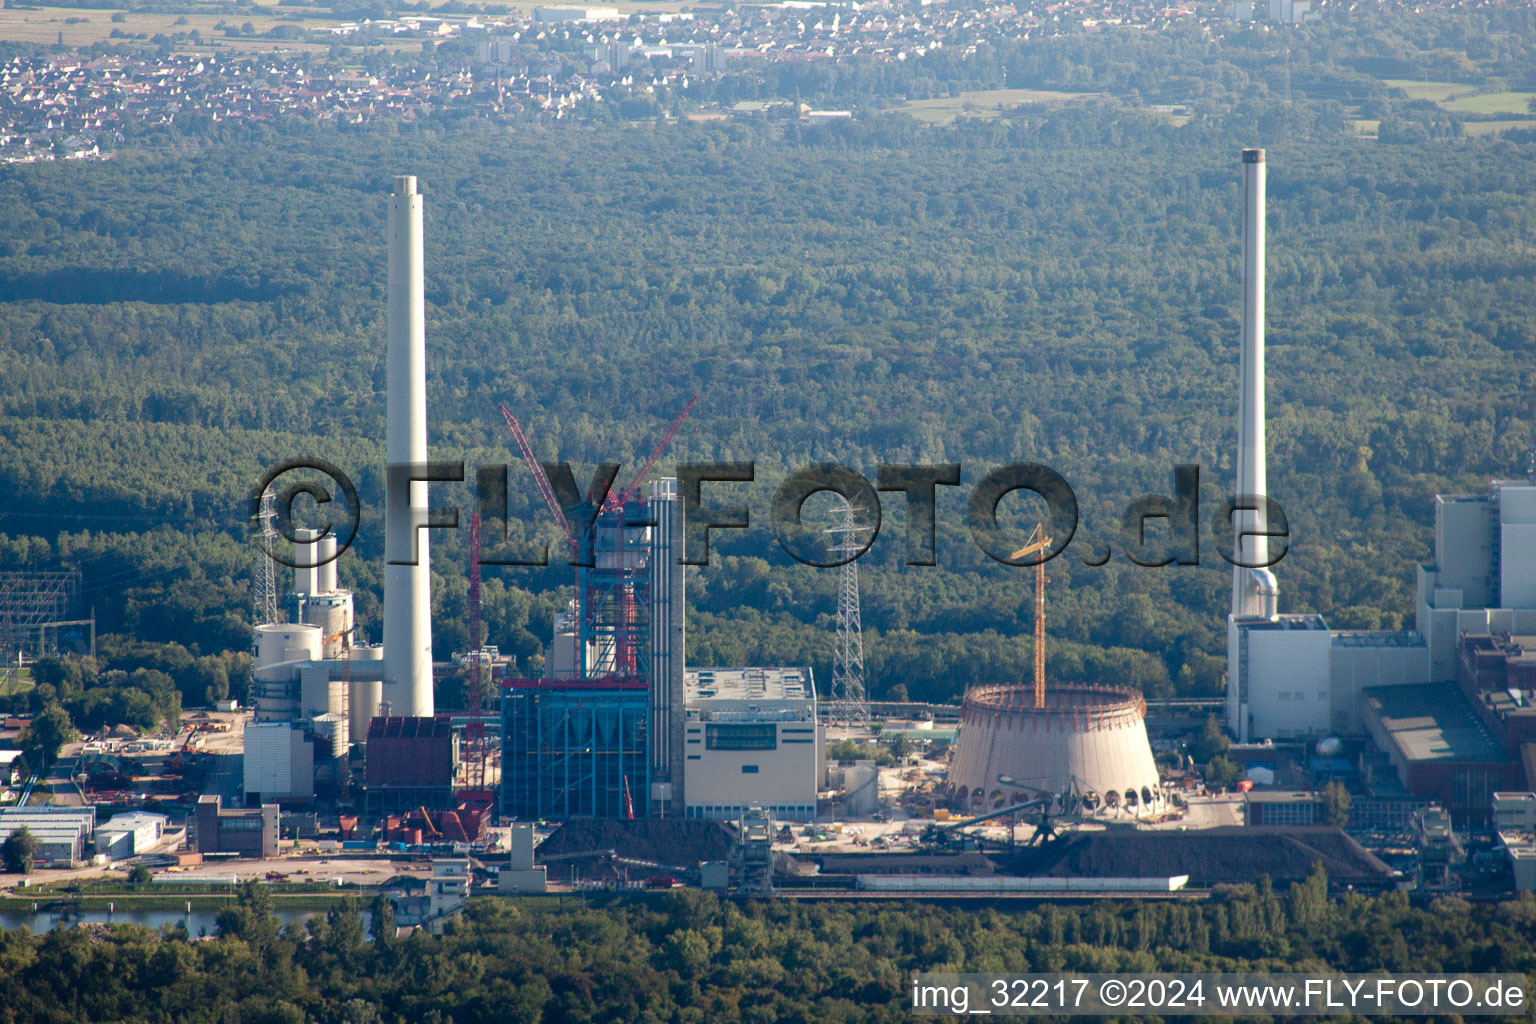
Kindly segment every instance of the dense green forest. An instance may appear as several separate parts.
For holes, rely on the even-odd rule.
[[[382,579],[384,200],[394,173],[418,173],[427,195],[428,391],[433,458],[511,464],[511,540],[558,539],[494,407],[504,401],[520,416],[541,457],[572,460],[580,480],[602,459],[637,466],[690,395],[700,400],[658,471],[680,459],[757,461],[755,483],[709,486],[709,500],[749,504],[754,528],[714,534],[712,565],[690,573],[689,657],[695,664],[808,663],[829,679],[836,572],[793,564],[766,525],[774,486],[790,470],[833,459],[874,477],[878,463],[963,462],[964,487],[939,489],[937,567],[906,566],[901,496],[888,494],[881,537],[861,562],[866,656],[872,693],[947,700],[973,682],[1017,677],[1028,658],[1029,576],[984,557],[963,524],[968,489],[995,465],[1027,459],[1051,465],[1074,486],[1084,517],[1072,549],[1051,564],[1049,668],[1059,678],[1127,681],[1156,694],[1220,691],[1228,571],[1210,532],[1233,475],[1239,307],[1239,147],[1269,149],[1269,427],[1271,492],[1288,513],[1294,540],[1278,571],[1285,611],[1319,610],[1338,627],[1411,627],[1414,564],[1430,558],[1431,496],[1523,472],[1536,432],[1532,238],[1536,236],[1536,142],[1444,131],[1360,139],[1335,101],[1278,102],[1268,90],[1238,90],[1181,124],[1114,97],[933,129],[892,113],[822,127],[769,121],[512,128],[472,120],[345,129],[296,123],[178,128],[104,162],[0,167],[0,568],[77,568],[104,631],[186,648],[159,660],[117,640],[85,675],[147,694],[160,709],[242,687],[242,663],[197,661],[247,647],[257,555],[245,521],[247,493],[266,467],[295,456],[329,458],[360,485],[363,531],[340,567],[376,640]],[[1121,557],[1120,516],[1139,494],[1170,491],[1176,462],[1202,467],[1202,566],[1141,568]],[[487,638],[531,667],[571,584],[559,559],[546,569],[486,569]],[[464,531],[434,540],[435,643],[442,658],[467,645]],[[1189,75],[1207,66],[1171,42],[1065,40],[1095,72],[1162,45]],[[1397,52],[1422,55],[1452,45],[1454,18],[1398,24]],[[1526,60],[1510,34],[1482,26],[1479,74]],[[1022,539],[1032,506],[1016,495],[1003,508]],[[442,485],[435,501],[471,508],[471,486]],[[1082,559],[1107,543],[1118,553],[1102,568]]]
[[[1536,900],[1477,907],[1452,897],[1414,908],[1403,894],[1374,898],[1351,894],[1331,903],[1321,872],[1279,894],[1267,885],[1232,887],[1203,902],[1126,902],[950,909],[913,903],[727,902],[696,892],[531,904],[477,899],[445,935],[373,940],[356,912],[337,910],[304,926],[279,927],[265,892],[252,884],[219,919],[219,936],[206,942],[129,925],[80,927],[34,936],[22,931],[0,931],[0,1022],[298,1022],[452,1024],[560,1022],[819,1022],[907,1021],[910,978],[915,971],[1022,972],[1450,971],[1531,972]]]

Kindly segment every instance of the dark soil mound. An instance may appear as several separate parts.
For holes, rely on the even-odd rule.
[[[644,819],[628,820],[577,819],[566,822],[537,847],[536,859],[542,861],[555,856],[613,850],[619,857],[681,867],[692,867],[701,861],[724,860],[737,842],[734,829],[718,822],[709,821]]]
[[[1253,881],[1266,873],[1277,886],[1305,878],[1314,863],[1321,862],[1333,883],[1379,884],[1392,870],[1340,829],[1327,827],[1274,827],[1236,827],[1186,831],[1112,831],[1069,834],[1047,848],[1010,860],[994,857],[1009,873],[1056,877],[1149,877],[1190,876],[1190,884],[1197,887]]]

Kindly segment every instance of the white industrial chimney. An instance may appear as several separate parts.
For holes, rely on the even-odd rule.
[[[1243,262],[1244,301],[1240,371],[1241,386],[1236,491],[1241,498],[1267,496],[1265,421],[1265,235],[1266,167],[1264,149],[1244,149],[1242,155],[1244,177]],[[1276,588],[1273,574],[1266,568],[1246,568],[1234,565],[1232,616],[1276,616]],[[1233,520],[1240,538],[1235,544],[1235,561],[1251,567],[1268,562],[1267,537],[1240,535],[1264,531],[1267,518],[1262,507],[1258,511],[1237,513]]]
[[[425,464],[427,460],[426,419],[422,201],[414,176],[399,176],[389,203],[386,460],[390,468]],[[428,532],[415,529],[414,509],[426,510],[428,503],[428,484],[416,481],[407,487],[386,486],[385,540],[384,677],[382,697],[396,716],[431,716],[434,712],[431,645],[429,547]],[[414,547],[415,565],[395,564],[411,560]]]

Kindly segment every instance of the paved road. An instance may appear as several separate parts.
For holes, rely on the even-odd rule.
[[[242,806],[241,791],[243,779],[242,769],[243,761],[241,754],[210,754],[210,767],[203,784],[202,793],[207,794],[218,794],[226,807]]]

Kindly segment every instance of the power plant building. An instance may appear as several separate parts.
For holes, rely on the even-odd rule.
[[[423,717],[388,716],[372,719],[365,747],[365,804],[371,813],[412,810],[419,807],[441,809],[453,806],[452,786],[458,771],[460,756],[460,737],[447,716]]]
[[[572,817],[681,816],[686,783],[679,753],[683,744],[686,571],[682,565],[683,509],[674,478],[650,480],[645,499],[637,489],[611,496],[594,515],[591,539],[592,565],[577,570],[577,599],[557,617],[541,680],[508,681],[503,690],[503,811],[518,817]]]
[[[1432,677],[1424,633],[1404,630],[1333,631],[1319,614],[1280,614],[1276,576],[1270,571],[1267,498],[1265,423],[1265,226],[1267,167],[1265,151],[1251,148],[1242,153],[1244,183],[1243,250],[1244,304],[1241,351],[1236,494],[1255,506],[1233,516],[1241,536],[1235,545],[1232,607],[1228,622],[1228,667],[1226,713],[1228,727],[1239,741],[1316,738],[1333,734],[1360,735],[1368,731],[1362,715],[1363,692],[1374,687],[1423,683]]]
[[[815,818],[819,783],[824,774],[823,736],[817,718],[815,691],[810,668],[738,668],[730,669],[690,669],[685,672],[684,725],[685,817],[736,821],[754,803],[781,820],[809,821]]]
[[[276,803],[267,803],[252,809],[224,809],[219,795],[205,794],[198,799],[194,820],[196,847],[200,853],[228,853],[255,859],[275,857],[278,853],[280,808]]]
[[[351,744],[372,736],[375,716],[433,720],[429,534],[416,528],[415,510],[428,506],[427,483],[406,480],[410,468],[427,462],[423,238],[423,200],[413,176],[400,176],[388,203],[388,264],[386,457],[391,468],[385,494],[385,578],[383,646],[369,647],[357,642],[353,594],[337,585],[336,535],[300,530],[296,536],[293,587],[284,603],[289,621],[256,625],[252,691],[256,721],[246,735],[244,786],[248,801],[307,801],[314,797],[316,778],[338,785],[346,782]],[[413,783],[385,796],[437,788]],[[367,767],[376,772],[382,755]]]
[[[650,814],[649,684],[637,678],[611,677],[587,680],[514,680],[503,685],[502,814],[523,820],[579,818],[640,818]]]
[[[335,535],[301,530],[296,543],[293,587],[284,602],[290,621],[257,625],[254,629],[256,653],[251,690],[255,719],[246,729],[242,785],[248,802],[306,802],[314,799],[317,773],[329,784],[346,779],[353,720],[376,714],[383,669],[382,649],[354,644],[353,592],[337,586]]]
[[[1395,717],[1384,708],[1397,703],[1382,688],[1448,682],[1458,677],[1458,646],[1466,635],[1536,635],[1536,485],[1531,480],[1493,481],[1487,494],[1435,497],[1435,563],[1418,568],[1415,630],[1331,631],[1320,615],[1279,613],[1275,576],[1266,568],[1234,567],[1233,603],[1228,623],[1227,724],[1240,741],[1374,734],[1383,742],[1396,732],[1383,723]],[[1266,496],[1264,414],[1265,153],[1261,150],[1243,151],[1245,194],[1244,229],[1244,304],[1237,493],[1244,496]],[[1236,560],[1252,567],[1268,563],[1265,511],[1237,513],[1244,537],[1237,545]],[[1407,777],[1409,770],[1414,742],[1392,754]],[[1481,796],[1458,801],[1458,807],[1480,803]],[[1469,699],[1479,700],[1473,689],[1465,687]]]

